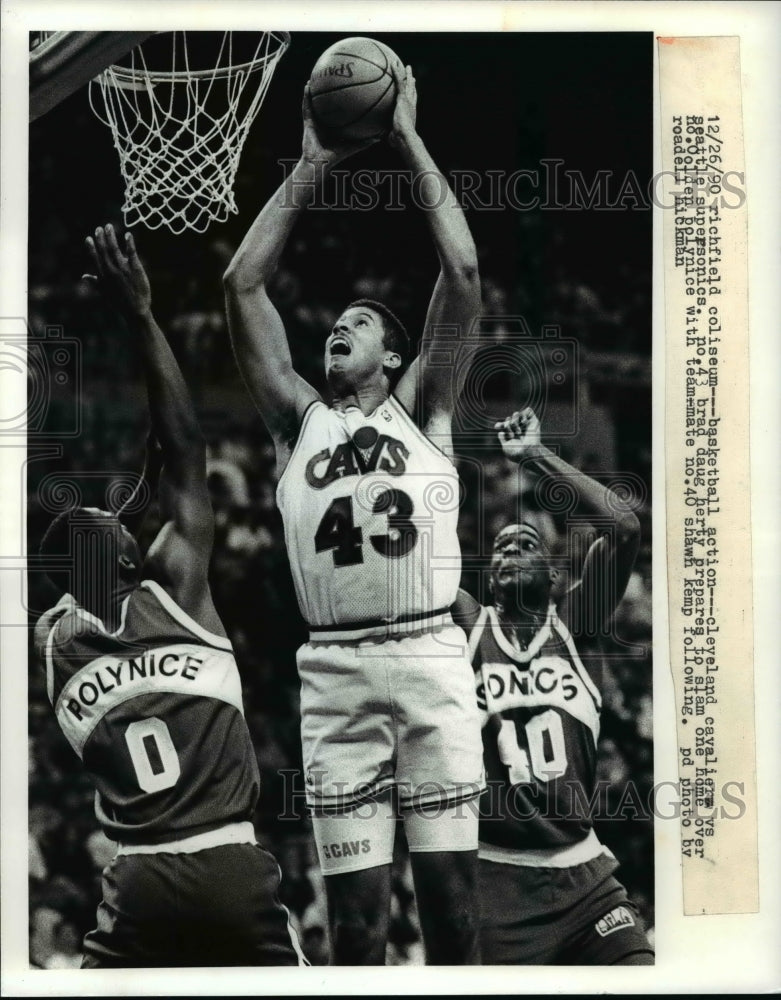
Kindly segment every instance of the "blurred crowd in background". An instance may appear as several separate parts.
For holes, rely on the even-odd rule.
[[[624,812],[618,819],[597,818],[597,832],[621,862],[620,877],[653,929],[653,826],[643,809],[653,782],[652,740],[650,214],[600,213],[525,213],[467,212],[479,251],[487,345],[479,350],[470,397],[456,416],[454,441],[464,488],[460,525],[465,587],[477,596],[493,532],[513,518],[528,484],[502,455],[491,424],[531,402],[542,420],[544,439],[577,467],[608,480],[621,479],[642,522],[642,546],[607,650],[599,768],[608,813]],[[328,953],[325,895],[303,799],[296,648],[306,637],[294,596],[278,510],[273,448],[239,377],[226,328],[221,277],[253,214],[283,176],[276,156],[295,155],[301,125],[285,109],[298,104],[305,67],[328,40],[295,45],[280,66],[267,111],[287,129],[274,149],[247,144],[235,190],[242,216],[197,238],[136,231],[136,241],[151,278],[154,309],[188,380],[208,444],[210,487],[217,527],[210,574],[215,603],[234,646],[263,780],[255,830],[283,867],[282,892],[311,963],[325,963]],[[148,419],[137,350],[112,310],[79,276],[89,268],[80,242],[94,226],[111,221],[121,229],[121,186],[110,141],[93,119],[82,94],[70,99],[30,129],[29,323],[35,347],[30,399],[49,453],[29,452],[28,550],[33,554],[53,514],[73,502],[106,507],[117,480],[141,469]],[[322,350],[329,326],[347,302],[361,295],[386,301],[419,338],[437,264],[419,210],[401,212],[310,211],[294,231],[271,290],[289,333],[296,368],[322,391]],[[446,169],[459,149],[465,166],[489,167],[500,154],[517,167],[516,142],[535,141],[531,157],[557,154],[558,134],[570,139],[582,125],[582,149],[603,151],[606,163],[620,168],[623,153],[645,160],[645,131],[624,131],[614,124],[642,109],[631,87],[650,94],[650,72],[631,46],[600,48],[602,35],[585,47],[573,35],[570,54],[545,75],[547,108],[538,109],[518,86],[519,138],[498,132],[480,116],[478,94],[469,110],[452,104],[449,81],[434,69],[439,48],[407,45],[423,98],[439,85],[440,122],[422,106],[423,131]],[[94,925],[101,869],[114,853],[94,818],[92,785],[59,729],[46,695],[45,676],[30,647],[29,666],[30,941],[32,965],[49,968],[78,966],[81,936]],[[398,831],[388,962],[403,965],[424,960],[403,830]],[[481,72],[537,74],[546,61],[543,41],[535,41],[525,61],[497,58],[486,41]],[[57,598],[41,573],[29,573],[30,624]],[[561,359],[538,349],[541,326],[560,327]],[[459,114],[485,129],[485,135],[468,145],[452,130]],[[625,59],[621,87],[609,89],[601,76],[615,71],[615,59]],[[153,505],[142,530],[142,550],[158,527]],[[56,346],[70,352],[61,380]],[[555,527],[566,530],[565,512],[558,511]],[[526,354],[534,363],[514,365],[512,359]]]

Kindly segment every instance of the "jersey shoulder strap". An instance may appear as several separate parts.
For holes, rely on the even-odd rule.
[[[443,459],[451,466],[456,467],[453,457],[441,449],[435,442],[419,425],[401,402],[396,395],[392,394],[387,399],[402,424],[408,428],[427,450],[439,459]]]

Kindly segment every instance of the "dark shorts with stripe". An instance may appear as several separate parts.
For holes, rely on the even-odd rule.
[[[646,935],[639,912],[613,874],[618,866],[613,858],[602,856],[585,863],[565,868],[537,868],[480,860],[481,951],[483,964],[607,965],[625,962],[653,965],[653,951]]]
[[[294,934],[288,924],[289,914],[277,897],[281,871],[273,857],[260,846],[251,844],[229,844],[192,853],[120,854],[104,870],[102,880],[103,899],[97,910],[97,928],[85,935],[82,968],[245,966],[290,966],[303,964]]]

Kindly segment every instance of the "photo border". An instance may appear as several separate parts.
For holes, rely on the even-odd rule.
[[[124,29],[154,22],[161,29],[179,27],[184,8],[199,28],[250,27],[283,25],[289,30],[426,30],[566,30],[571,31],[650,30],[659,35],[740,35],[749,220],[749,286],[751,429],[755,643],[755,691],[759,802],[760,914],[682,917],[678,824],[656,823],[656,967],[645,969],[535,967],[451,969],[387,968],[381,981],[359,969],[262,970],[202,970],[122,971],[122,993],[129,995],[282,995],[306,993],[375,993],[690,992],[765,991],[781,987],[777,943],[781,936],[779,895],[770,893],[778,870],[781,803],[776,713],[779,709],[779,541],[778,384],[781,339],[774,328],[781,311],[777,273],[778,245],[779,80],[777,42],[781,18],[779,4],[619,3],[540,3],[448,2],[280,3],[250,4],[236,0],[194,8],[189,4],[140,0],[106,5],[13,0],[2,5],[2,182],[0,266],[0,308],[7,317],[26,315],[26,211],[27,143],[27,31],[35,28]],[[0,596],[3,611],[1,728],[2,738],[2,988],[7,996],[65,996],[116,990],[117,972],[59,972],[27,969],[26,899],[27,815],[26,771],[19,773],[20,748],[26,745],[25,683],[14,675],[27,662],[26,619],[17,595],[21,570],[19,532],[25,525],[19,489],[3,489],[0,569]],[[664,322],[660,209],[655,209],[654,256],[653,502],[654,506],[654,740],[656,781],[677,775],[674,699],[667,641],[667,592],[665,563],[664,474]],[[0,441],[0,481],[18,483],[24,457],[24,442]],[[655,92],[655,170],[659,164],[658,88]],[[5,385],[19,385],[3,371]]]

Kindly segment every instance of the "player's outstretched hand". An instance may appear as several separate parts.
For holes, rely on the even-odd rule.
[[[302,159],[315,164],[332,165],[378,142],[379,137],[357,140],[339,139],[338,134],[329,134],[322,130],[318,130],[314,120],[309,84],[305,86],[302,104],[303,132],[302,149]]]
[[[541,445],[541,434],[540,421],[530,406],[523,410],[515,412],[504,420],[496,423],[495,427],[504,453],[507,458],[515,462],[521,461],[531,447]]]
[[[396,86],[396,100],[392,124],[388,139],[392,145],[397,146],[406,139],[415,134],[417,98],[416,82],[410,65],[404,68],[391,62],[391,70]]]
[[[124,250],[120,247],[113,226],[109,224],[95,230],[94,237],[87,237],[86,244],[95,272],[83,275],[83,279],[100,288],[104,295],[125,315],[138,316],[149,311],[151,304],[151,292],[149,280],[138,256],[132,235],[126,232],[124,240]]]

